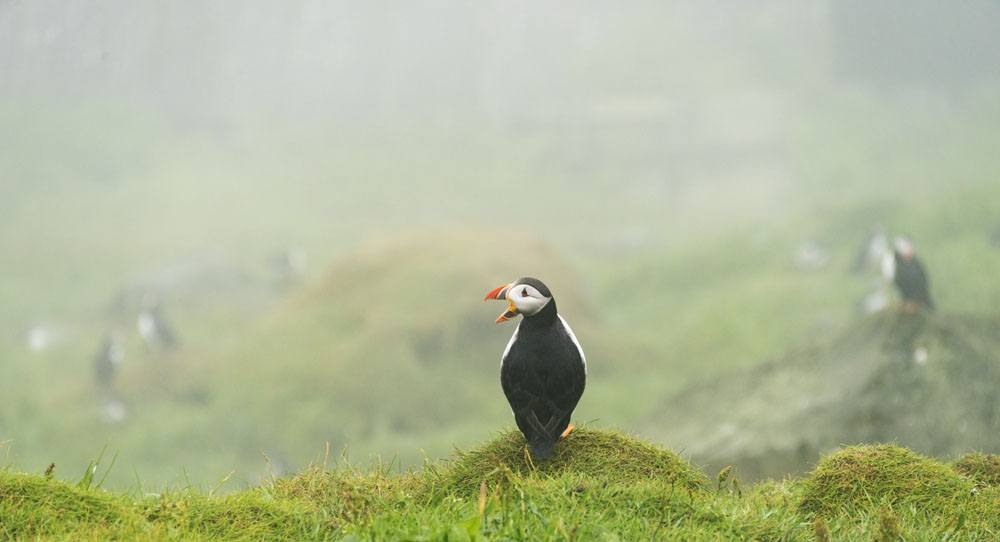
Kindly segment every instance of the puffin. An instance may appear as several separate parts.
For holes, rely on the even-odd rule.
[[[920,259],[916,256],[912,240],[903,236],[895,238],[893,255],[887,257],[883,270],[893,281],[903,299],[903,309],[907,312],[915,312],[920,309],[932,311],[935,307],[929,292],[929,282],[926,270]]]
[[[878,269],[886,254],[891,253],[888,237],[882,224],[877,224],[858,251],[852,266],[852,271],[859,274],[867,270]]]
[[[293,285],[301,279],[305,274],[308,262],[308,256],[305,250],[300,247],[292,247],[286,248],[269,260],[273,271],[276,284],[279,286],[285,287]]]
[[[96,383],[100,389],[111,389],[114,379],[117,374],[123,358],[123,349],[121,338],[118,332],[113,331],[108,333],[97,354],[94,359],[94,370]]]
[[[138,332],[150,350],[172,351],[178,347],[178,339],[173,327],[164,315],[162,305],[157,298],[148,293],[143,299],[143,305],[137,317],[136,324]]]
[[[513,282],[499,286],[488,293],[484,300],[499,300],[508,302],[508,308],[495,319],[498,324],[522,315],[501,357],[501,384],[519,429],[525,438],[532,458],[544,461],[552,456],[557,443],[570,434],[574,427],[570,422],[571,416],[585,389],[587,366],[584,351],[566,320],[557,311],[556,302],[549,288],[537,278],[523,277]]]

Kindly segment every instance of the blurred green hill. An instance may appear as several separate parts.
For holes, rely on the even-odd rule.
[[[238,347],[207,359],[191,358],[189,370],[212,382],[235,382],[237,387],[217,389],[208,409],[220,413],[219,442],[240,442],[249,453],[281,444],[284,455],[303,465],[324,441],[359,454],[384,449],[400,450],[407,465],[419,460],[422,450],[435,456],[448,451],[460,434],[483,434],[505,418],[503,401],[496,401],[499,356],[512,328],[493,325],[492,320],[503,308],[483,304],[482,296],[494,286],[518,278],[519,269],[535,269],[559,289],[558,303],[566,307],[583,328],[593,328],[593,315],[575,273],[549,246],[530,236],[480,232],[451,233],[443,232],[372,242],[347,255],[310,286],[295,294],[257,324]],[[511,259],[508,247],[517,247],[517,262]],[[246,395],[246,386],[257,391]]]
[[[360,459],[375,453],[408,466],[482,439],[510,417],[497,381],[499,357],[513,327],[492,324],[501,307],[480,301],[487,289],[522,275],[535,275],[549,283],[588,354],[591,374],[577,420],[643,431],[693,452],[711,443],[737,454],[736,444],[717,435],[719,421],[771,398],[747,393],[719,399],[707,382],[786,377],[816,392],[864,389],[907,390],[914,384],[871,384],[892,378],[892,358],[879,347],[894,312],[861,320],[855,307],[875,278],[848,272],[860,245],[876,224],[914,237],[942,311],[920,335],[929,342],[925,372],[970,359],[985,372],[995,348],[1000,251],[989,244],[1000,214],[1000,156],[995,151],[1000,114],[992,93],[965,96],[959,105],[919,96],[898,99],[844,91],[804,105],[773,167],[672,170],[668,155],[643,171],[627,166],[630,128],[624,126],[606,155],[584,129],[577,144],[595,167],[548,168],[550,153],[566,149],[557,132],[456,132],[424,126],[330,134],[324,123],[270,127],[257,139],[221,142],[163,125],[121,106],[83,108],[53,105],[35,116],[21,114],[21,102],[4,105],[0,118],[15,129],[0,135],[3,196],[0,235],[4,277],[0,284],[0,452],[19,468],[38,472],[55,460],[59,476],[85,465],[105,447],[120,455],[110,485],[211,484],[235,470],[234,481],[251,485],[270,471],[294,472],[322,453],[327,443]],[[211,269],[235,270],[233,284],[163,290],[164,307],[184,342],[173,354],[147,350],[136,334],[134,314],[114,308],[121,296],[193,262],[225,262]],[[93,375],[93,358],[105,334],[114,328],[126,335],[124,361],[115,386],[127,413],[122,422],[108,423]],[[740,425],[766,433],[778,447],[798,450],[797,436],[822,449],[834,445],[809,432],[828,417],[795,418],[804,428],[740,417]],[[267,258],[290,245],[309,253],[308,269],[292,284],[275,285]],[[966,411],[956,402],[970,376],[955,373],[922,397],[949,406],[936,426],[950,427]],[[901,417],[898,425],[871,425],[859,438],[903,438],[912,417]],[[40,323],[52,329],[53,343],[39,352],[26,347],[25,334]],[[797,258],[803,247],[819,247],[823,264],[804,268]],[[929,453],[952,452],[940,443],[913,441],[911,445]],[[763,385],[785,411],[780,384]],[[689,395],[686,405],[670,401],[706,389],[708,400]],[[665,432],[660,417],[669,417],[677,432]],[[810,373],[808,359],[831,372]],[[956,435],[954,447],[976,444]]]
[[[751,477],[780,477],[790,472],[805,472],[820,454],[847,443],[894,442],[940,457],[953,457],[969,450],[994,450],[1000,447],[1000,347],[996,319],[965,317],[943,314],[910,314],[889,310],[861,320],[829,340],[795,350],[776,360],[742,371],[734,371],[690,387],[668,399],[642,425],[645,432],[675,446],[684,445],[694,460],[713,469],[732,464]]]

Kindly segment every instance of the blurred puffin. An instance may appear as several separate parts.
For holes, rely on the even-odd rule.
[[[915,312],[920,309],[931,310],[935,308],[929,292],[929,281],[924,265],[916,256],[912,241],[905,237],[896,237],[894,244],[894,253],[886,257],[883,264],[883,271],[887,278],[891,278],[903,298],[903,310],[907,312]]]
[[[120,333],[116,331],[108,333],[97,354],[94,359],[94,369],[95,379],[98,387],[104,390],[108,390],[112,388],[114,379],[117,374],[123,358],[123,347]]]
[[[587,373],[586,360],[583,350],[567,322],[558,314],[555,301],[549,289],[538,279],[526,277],[494,289],[486,295],[486,300],[506,300],[509,306],[495,321],[499,324],[520,314],[524,317],[519,323],[505,349],[501,361],[501,382],[504,393],[510,405],[518,427],[525,437],[533,457],[542,461],[552,456],[555,444],[573,430],[570,417],[584,391]]]
[[[889,239],[882,224],[877,224],[862,246],[859,249],[852,267],[852,271],[856,273],[861,273],[865,271],[878,269],[886,255],[891,253]]]
[[[164,315],[162,305],[154,295],[146,294],[143,299],[141,308],[137,317],[136,324],[139,333],[150,351],[171,351],[176,349],[179,343],[177,335],[172,326]]]

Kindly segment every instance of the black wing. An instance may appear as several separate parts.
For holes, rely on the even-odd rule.
[[[929,293],[929,280],[923,264],[915,257],[908,260],[903,259],[896,254],[896,271],[895,282],[904,299],[918,303],[932,310],[934,305]]]
[[[509,351],[501,371],[501,383],[518,425],[530,444],[551,447],[568,425],[571,415],[584,391],[586,378],[582,357],[576,345],[562,332],[557,340],[538,340],[522,335]]]

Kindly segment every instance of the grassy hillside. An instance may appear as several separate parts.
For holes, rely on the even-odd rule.
[[[824,457],[806,477],[748,486],[740,484],[738,472],[726,469],[710,480],[674,453],[618,433],[581,428],[559,446],[552,462],[537,465],[525,460],[523,440],[516,432],[506,432],[477,448],[455,454],[450,460],[430,463],[420,472],[394,474],[384,466],[363,472],[346,467],[330,469],[323,463],[292,477],[271,480],[258,487],[223,496],[191,490],[150,493],[114,494],[100,489],[90,475],[75,485],[46,476],[0,471],[0,537],[57,540],[95,540],[113,538],[160,540],[266,539],[271,540],[627,540],[656,539],[711,540],[991,540],[1000,535],[1000,487],[996,486],[996,456],[977,456],[975,475],[968,470],[969,457],[951,466],[895,446],[879,445],[845,448]]]

